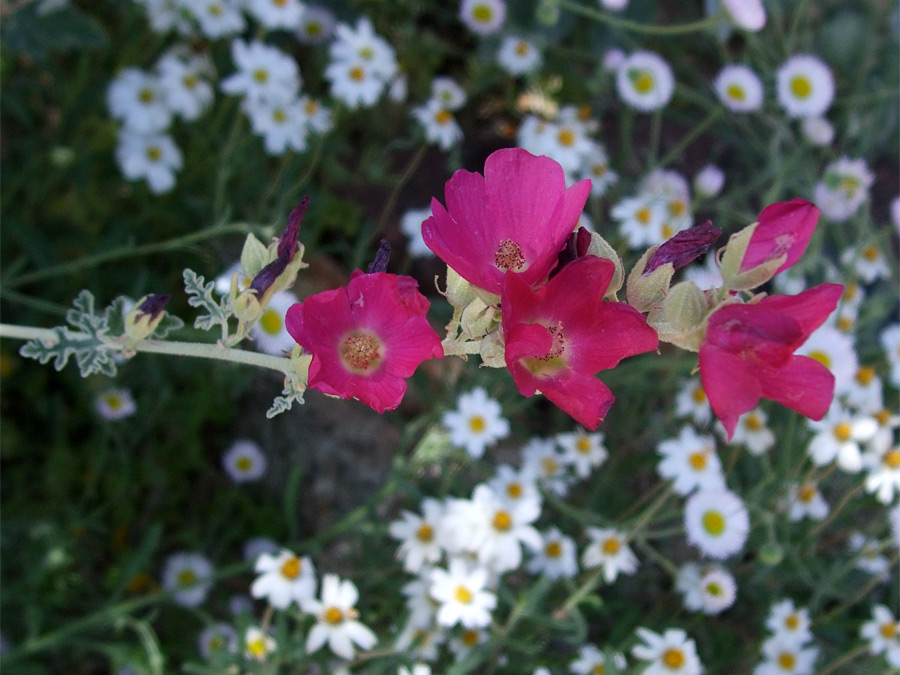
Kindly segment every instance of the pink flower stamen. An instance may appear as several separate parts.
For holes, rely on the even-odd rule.
[[[365,373],[375,369],[380,365],[383,357],[383,345],[379,339],[370,333],[353,333],[343,339],[340,348],[340,356],[343,363],[349,370],[360,373]]]
[[[494,263],[496,267],[502,271],[520,272],[525,267],[526,261],[521,248],[518,244],[510,239],[504,239],[500,244],[494,255]]]

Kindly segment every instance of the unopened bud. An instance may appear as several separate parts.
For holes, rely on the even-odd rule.
[[[165,305],[172,297],[168,294],[149,294],[140,299],[135,307],[126,315],[124,322],[126,335],[133,343],[142,340],[151,335],[163,318]]]
[[[644,274],[647,263],[659,247],[654,246],[647,250],[634,266],[629,274],[626,289],[626,297],[628,304],[644,314],[661,305],[668,291],[675,270],[672,263],[665,263],[648,274]]]
[[[263,308],[259,301],[255,290],[251,289],[247,289],[239,294],[232,302],[232,310],[235,316],[241,321],[245,323],[251,323],[256,321],[262,314]]]

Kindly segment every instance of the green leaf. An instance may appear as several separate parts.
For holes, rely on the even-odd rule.
[[[198,275],[190,269],[185,269],[183,273],[186,293],[188,294],[188,305],[204,309],[205,313],[195,318],[194,327],[203,330],[209,330],[216,325],[222,325],[223,333],[227,333],[227,325],[230,314],[225,299],[218,300],[214,296],[215,282],[205,282],[204,277]]]
[[[301,404],[305,402],[303,396],[303,392],[299,391],[289,384],[284,389],[281,396],[275,398],[272,405],[265,415],[269,420],[282,413],[291,409],[294,402]]]

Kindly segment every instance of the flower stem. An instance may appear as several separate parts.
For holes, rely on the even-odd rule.
[[[612,27],[646,35],[671,36],[688,34],[707,30],[717,25],[723,19],[718,15],[713,15],[693,22],[669,25],[654,25],[641,23],[619,17],[606,13],[591,9],[571,0],[559,0],[559,5],[568,10]]]
[[[289,375],[293,372],[288,358],[264,354],[241,349],[227,348],[218,344],[186,342],[143,340],[133,346],[134,351],[212,359],[256,366],[273,370]],[[57,339],[53,330],[27,326],[0,324],[0,337],[29,340],[36,339],[50,344]],[[132,349],[123,344],[111,341],[105,345],[109,350],[123,351]],[[78,334],[74,334],[74,338],[78,339]],[[84,335],[85,340],[90,336]]]

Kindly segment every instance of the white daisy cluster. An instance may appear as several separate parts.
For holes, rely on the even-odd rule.
[[[136,413],[136,404],[130,390],[122,388],[109,388],[100,393],[95,400],[95,408],[98,414],[106,421],[114,421],[127,418]]]
[[[734,604],[737,593],[737,585],[733,576],[727,568],[717,563],[700,564],[692,562],[688,562],[681,566],[675,581],[676,588],[682,595],[684,607],[691,611],[701,611],[710,615],[718,614],[730,607]]]
[[[526,115],[517,132],[517,145],[535,155],[545,155],[557,161],[565,171],[569,182],[586,179],[592,180],[592,195],[600,197],[617,181],[618,175],[611,170],[604,146],[590,136],[598,130],[598,123],[590,117],[590,109],[568,105],[560,108],[548,119],[537,115]]]
[[[329,47],[329,63],[325,70],[325,77],[329,82],[332,97],[350,108],[372,107],[399,74],[394,48],[383,38],[376,34],[370,20],[363,16],[357,22],[355,27],[341,23],[336,27],[334,40]]]
[[[763,661],[754,668],[753,675],[812,675],[818,655],[819,649],[809,644],[812,640],[808,610],[804,608],[797,608],[792,600],[786,599],[776,603],[771,607],[765,624],[770,634],[763,642],[761,647]]]
[[[688,637],[686,632],[681,629],[667,629],[662,635],[645,628],[641,627],[635,632],[642,643],[632,648],[632,654],[635,658],[648,662],[646,668],[642,671],[643,675],[700,675],[703,671],[703,667],[697,654],[695,641]]]
[[[166,193],[175,185],[175,173],[182,168],[182,155],[168,131],[176,115],[185,121],[195,121],[212,105],[213,89],[207,80],[212,74],[212,64],[203,56],[193,54],[186,49],[176,48],[160,56],[152,70],[147,71],[133,67],[126,68],[117,75],[109,85],[107,92],[107,104],[110,114],[121,124],[116,158],[123,173],[129,180],[145,180],[153,193]]]
[[[661,109],[670,101],[675,89],[675,79],[670,65],[663,57],[654,52],[640,50],[627,55],[618,65],[616,72],[616,86],[618,94],[625,104],[641,112],[650,112]]]
[[[439,77],[432,80],[431,96],[427,102],[420,106],[413,107],[411,113],[416,120],[421,124],[427,142],[438,145],[441,149],[446,150],[458,144],[462,138],[462,130],[454,117],[453,113],[461,108],[465,103],[467,98],[464,90],[455,80],[449,77]]]
[[[645,248],[663,243],[677,233],[691,226],[692,220],[690,187],[686,179],[679,173],[673,170],[657,169],[650,173],[642,182],[636,195],[627,197],[616,203],[612,208],[610,214],[618,224],[620,234],[625,238],[630,248],[635,249]]]
[[[869,197],[869,189],[875,179],[864,159],[852,159],[845,156],[829,164],[825,169],[824,178],[817,183],[814,189],[814,200],[821,210],[826,219],[836,222],[844,222],[854,215]]]
[[[867,641],[869,653],[875,656],[881,655],[888,665],[894,668],[900,668],[900,624],[890,609],[881,603],[872,608],[872,618],[863,624],[860,631],[861,638]]]
[[[511,35],[506,35],[503,40],[497,54],[497,64],[508,74],[514,76],[522,76],[536,71],[542,63],[542,55],[535,43],[522,37]]]

